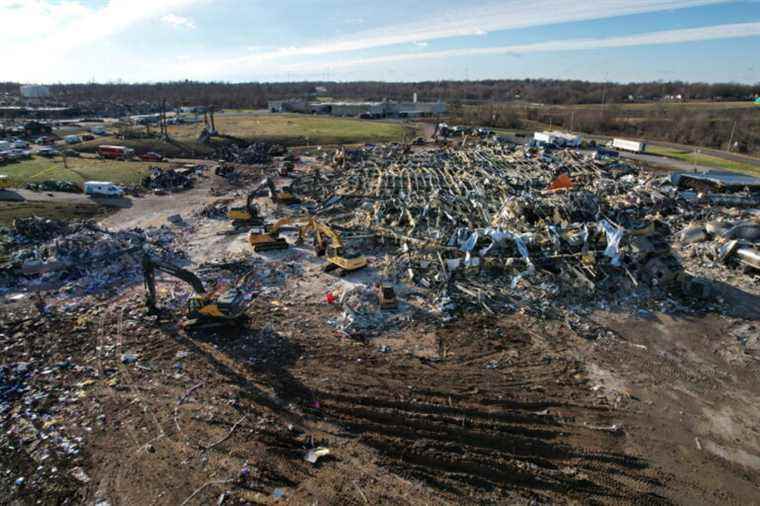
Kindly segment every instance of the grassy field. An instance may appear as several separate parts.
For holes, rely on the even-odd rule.
[[[59,202],[25,202],[0,202],[0,225],[5,226],[12,226],[14,219],[35,216],[62,220],[64,221],[80,219],[89,219],[106,215],[115,209],[93,204],[82,204],[65,201]]]
[[[398,123],[394,123],[323,116],[315,116],[295,114],[273,114],[225,117],[223,113],[215,117],[216,126],[220,133],[237,137],[250,141],[262,141],[275,142],[291,146],[393,142],[405,139],[410,140],[417,135],[417,129]],[[202,124],[172,126],[169,130],[170,134],[182,143],[194,143],[203,128]]]
[[[34,157],[30,160],[26,160],[8,165],[0,166],[0,173],[8,176],[14,187],[19,187],[28,182],[38,182],[48,180],[64,180],[79,184],[89,180],[100,180],[109,181],[119,184],[139,184],[150,166],[155,164],[139,162],[127,162],[104,160],[89,158],[68,158],[68,168],[64,167],[62,158],[58,157],[51,159],[39,157]]]
[[[647,153],[677,159],[689,163],[733,172],[737,172],[751,175],[760,176],[760,169],[757,165],[719,158],[701,153],[650,145],[647,148]]]
[[[627,103],[588,104],[568,105],[544,105],[548,108],[575,110],[600,110],[605,107],[612,107],[625,110],[638,111],[653,110],[661,107],[666,109],[679,110],[712,111],[730,109],[749,109],[755,107],[760,108],[758,105],[751,101],[735,101],[725,102],[695,101],[693,102],[688,101],[684,102],[661,102]]]

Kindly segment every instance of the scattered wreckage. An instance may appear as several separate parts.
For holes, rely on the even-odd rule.
[[[437,311],[447,314],[457,306],[474,304],[488,311],[532,302],[540,306],[553,298],[572,303],[591,298],[604,304],[633,300],[666,300],[675,293],[694,300],[712,296],[710,282],[691,271],[692,258],[685,254],[677,236],[689,221],[756,202],[760,194],[742,179],[733,194],[714,184],[710,194],[695,194],[687,176],[679,182],[618,161],[605,162],[574,150],[559,150],[542,154],[526,148],[484,143],[452,149],[429,149],[411,152],[403,146],[371,146],[356,154],[341,150],[333,159],[335,172],[321,175],[319,186],[296,180],[292,190],[315,208],[320,220],[353,236],[375,237],[366,249],[380,243],[398,252],[383,263],[384,273],[396,280],[410,282],[435,294]],[[738,256],[744,265],[756,265],[757,253],[745,239],[744,247],[727,247],[725,257]],[[757,242],[757,215],[755,211],[750,236]],[[714,257],[723,242],[710,249]]]

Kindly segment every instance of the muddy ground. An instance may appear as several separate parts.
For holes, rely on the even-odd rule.
[[[302,250],[264,254],[278,265],[302,264],[279,290],[267,291],[252,304],[249,323],[240,330],[215,329],[187,333],[170,316],[160,321],[144,315],[142,286],[128,286],[100,296],[90,307],[69,311],[56,306],[43,318],[28,301],[2,307],[3,362],[28,363],[49,374],[34,377],[52,388],[47,399],[63,434],[83,442],[80,453],[37,461],[37,442],[11,430],[14,413],[6,414],[0,465],[0,504],[176,505],[181,504],[760,504],[760,428],[757,301],[747,293],[744,313],[730,316],[708,311],[683,314],[591,312],[587,320],[591,333],[528,309],[497,315],[468,313],[445,325],[402,294],[401,316],[380,333],[348,338],[328,323],[341,313],[323,297],[337,282]],[[189,227],[191,257],[198,262],[245,250],[244,237],[216,234],[229,223],[201,221]],[[177,199],[150,200],[151,212],[141,214],[136,206],[108,218],[110,226],[150,225],[177,211],[186,216],[211,198],[200,190]],[[331,451],[313,464],[305,459],[309,451],[323,446]]]

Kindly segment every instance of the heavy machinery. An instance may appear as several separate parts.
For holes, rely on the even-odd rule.
[[[300,199],[291,193],[287,187],[280,190],[277,190],[271,178],[267,177],[263,182],[268,188],[270,197],[273,203],[281,203],[287,205],[300,203]]]
[[[314,238],[313,243],[316,256],[325,256],[327,261],[324,271],[328,273],[337,269],[340,276],[362,269],[369,264],[365,256],[355,252],[348,252],[344,251],[344,245],[340,235],[324,224],[311,217],[305,226],[300,228],[298,242],[302,243],[309,232],[314,232]]]
[[[376,288],[380,304],[381,309],[388,310],[398,309],[398,301],[396,297],[395,291],[392,285],[388,283],[379,283]]]
[[[219,292],[207,293],[201,280],[194,274],[187,270],[153,257],[149,252],[144,251],[142,261],[146,294],[146,303],[149,313],[159,315],[160,311],[157,306],[155,272],[157,271],[166,273],[188,283],[196,293],[187,301],[186,316],[183,326],[187,327],[218,323],[235,323],[241,320],[248,305],[245,293],[240,287],[246,284],[248,275],[243,277],[235,287]]]
[[[259,209],[253,201],[256,196],[256,192],[252,191],[247,196],[245,206],[230,208],[227,213],[227,217],[232,220],[233,227],[237,230],[245,227],[256,226],[260,226],[263,224],[263,220],[259,214]]]
[[[255,252],[274,250],[287,249],[289,245],[285,238],[279,237],[279,232],[282,227],[295,221],[293,217],[285,217],[271,224],[267,224],[263,228],[253,229],[249,232],[248,239]]]

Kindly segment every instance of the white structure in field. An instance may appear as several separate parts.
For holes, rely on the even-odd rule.
[[[629,151],[636,153],[643,153],[646,149],[646,144],[642,142],[637,141],[633,141],[622,139],[613,139],[612,146],[614,148],[622,150]]]
[[[580,147],[582,140],[580,136],[558,131],[549,132],[546,131],[542,132],[534,132],[534,140],[539,143],[548,144],[552,144],[559,147],[573,147],[575,148]]]
[[[49,88],[47,86],[37,85],[22,85],[20,88],[20,92],[23,98],[46,98],[50,96]]]

